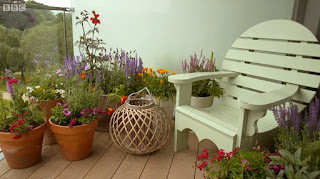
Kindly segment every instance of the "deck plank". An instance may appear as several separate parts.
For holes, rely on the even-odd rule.
[[[42,157],[41,155],[42,160],[37,164],[31,167],[23,169],[12,169],[8,171],[8,172],[1,176],[1,178],[11,178],[9,179],[20,178],[18,179],[26,178],[36,171],[38,169],[43,165],[50,159],[59,152],[59,149],[57,145],[44,145],[42,151]]]
[[[190,133],[189,135],[189,139],[188,144],[189,148],[186,150],[176,153],[175,154],[171,167],[168,177],[170,179],[194,179],[195,169],[191,167],[193,166],[196,160],[198,148],[198,140],[194,133]]]
[[[72,161],[65,160],[63,157],[61,152],[59,152],[54,156],[47,162],[37,170],[29,177],[27,178],[36,178],[34,179],[41,178],[54,178],[66,168],[71,162]],[[101,132],[95,132],[94,139],[95,140],[98,136],[102,134]]]
[[[113,177],[113,179],[124,179],[122,178],[131,179],[135,179],[139,178],[150,156],[151,155],[136,155],[128,154]]]
[[[89,172],[85,177],[86,178],[93,178],[97,179],[102,178],[107,179],[112,178],[112,177],[115,173],[127,155],[127,153],[121,150],[114,144],[112,144],[112,145],[104,154],[99,160],[92,168]]]
[[[141,176],[141,179],[159,178],[159,179],[163,178],[167,178],[170,168],[174,155],[173,144],[174,146],[174,139],[173,135],[174,133],[172,132],[166,144],[157,152],[153,153],[150,157],[144,170]]]
[[[207,149],[209,156],[209,160],[210,162],[212,158],[214,153],[218,150],[217,146],[211,141],[210,141],[206,139],[199,142],[198,156],[202,154],[204,149]],[[195,179],[201,179],[205,178],[202,176],[206,174],[204,170],[200,171],[199,169],[196,169],[195,174]]]
[[[5,159],[4,159],[0,161],[0,176],[1,176],[7,172],[11,169],[8,165]]]
[[[87,158],[83,160],[71,162],[71,164],[66,167],[56,178],[69,178],[67,179],[76,178],[83,178],[105,152],[110,146],[112,143],[111,137],[110,137],[109,133],[103,133],[97,137],[96,140],[94,140],[92,148],[92,155]]]

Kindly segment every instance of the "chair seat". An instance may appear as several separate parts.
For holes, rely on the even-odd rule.
[[[213,107],[205,108],[194,108],[190,106],[181,106],[177,107],[176,111],[183,113],[192,114],[194,119],[197,120],[203,120],[204,118],[212,122],[220,125],[236,133],[238,132],[238,123],[240,112],[240,108],[235,108],[222,103],[219,104],[211,106]],[[263,133],[271,130],[277,127],[278,127],[278,125],[273,116],[272,111],[268,111],[266,115],[263,118],[259,119],[257,123],[258,127],[258,133]],[[200,121],[203,122],[205,121]]]

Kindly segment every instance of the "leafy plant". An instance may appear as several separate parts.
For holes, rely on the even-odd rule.
[[[173,100],[174,95],[175,97],[176,91],[174,85],[168,81],[168,79],[169,75],[170,77],[169,70],[162,69],[158,69],[154,71],[153,68],[143,68],[140,73],[138,73],[137,81],[140,83],[140,89],[147,87],[150,91],[154,97],[164,100],[170,99]],[[172,73],[173,76],[177,73]]]
[[[57,106],[51,109],[52,113],[51,119],[53,123],[65,126],[69,126],[71,127],[75,125],[87,124],[97,119],[99,115],[104,113],[105,111],[97,108],[98,104],[98,99],[102,91],[96,87],[92,86],[92,83],[87,83],[89,82],[79,79],[78,79],[70,83],[66,88],[65,104],[58,103]]]
[[[218,150],[214,156],[211,161],[212,165],[209,165],[207,148],[204,150],[202,155],[198,156],[198,161],[195,166],[200,170],[205,169],[206,173],[206,178],[219,178],[223,179],[236,178],[265,178],[266,174],[262,167],[267,167],[266,157],[265,153],[257,150],[253,151],[244,151],[237,148],[232,151],[227,153],[222,149]],[[212,166],[219,166],[219,168],[214,167]]]
[[[10,107],[7,106],[1,96],[0,101],[0,132],[10,132],[15,134],[14,139],[20,139],[23,133],[29,134],[27,132],[39,126],[44,123],[44,115],[40,111],[38,106],[31,106],[28,101],[24,101],[22,97],[24,93],[20,93],[14,90],[14,85],[18,81],[13,79],[7,82],[7,86],[12,99],[10,102]]]
[[[208,59],[203,55],[202,56],[202,51],[201,51],[199,59],[196,53],[195,52],[194,56],[190,56],[190,61],[188,65],[187,60],[182,61],[183,72],[186,73],[207,72],[211,72],[218,71],[215,65],[215,61],[213,57],[213,52],[211,53],[211,57],[212,58]],[[192,95],[196,97],[200,97],[213,96],[220,98],[223,94],[223,90],[219,85],[214,79],[206,79],[208,80],[203,80],[197,81],[192,83]]]
[[[298,179],[303,178],[314,179],[320,176],[320,171],[318,170],[314,171],[310,171],[310,163],[312,156],[310,155],[304,158],[301,157],[302,149],[302,147],[299,147],[294,153],[294,154],[290,153],[288,150],[282,149],[279,150],[280,156],[270,156],[268,157],[272,160],[269,164],[269,166],[272,165],[284,165],[283,169],[279,171],[277,175],[275,174],[274,170],[271,169],[267,167],[264,168],[267,173],[269,177],[276,178],[284,178],[284,176],[289,179]]]
[[[304,143],[311,142],[319,140],[320,125],[319,114],[319,99],[316,97],[309,107],[309,109],[306,113],[304,119],[298,112],[298,107],[291,102],[290,102],[288,107],[282,105],[272,109],[276,120],[279,126],[280,131],[276,139],[276,147],[279,149],[285,149],[293,153],[298,147],[303,145]]]

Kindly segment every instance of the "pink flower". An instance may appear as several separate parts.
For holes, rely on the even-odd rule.
[[[57,106],[61,106],[62,105],[59,101],[56,105]]]
[[[202,159],[202,158],[207,159],[208,159],[208,154],[207,149],[204,149],[203,154],[199,156],[198,155],[198,159],[197,157],[198,161]]]
[[[86,71],[90,70],[90,66],[86,65],[85,66],[84,70]]]
[[[69,126],[69,127],[73,127],[77,122],[77,118],[73,118],[75,119],[71,119]]]
[[[62,72],[61,68],[60,70],[59,68],[56,72],[56,74],[58,74]]]
[[[71,114],[71,112],[66,108],[63,109],[63,114],[67,117],[69,117]]]
[[[69,105],[70,104],[67,103],[63,104],[63,108],[67,108]]]

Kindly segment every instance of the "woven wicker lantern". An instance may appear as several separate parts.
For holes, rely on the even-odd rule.
[[[113,114],[110,121],[110,132],[113,142],[121,149],[129,153],[134,154],[139,154],[139,155],[151,153],[158,150],[165,144],[169,137],[170,131],[170,123],[169,119],[166,114],[162,109],[155,105],[152,99],[138,98],[131,97],[136,94],[140,94],[143,90],[147,90],[151,98],[149,90],[145,88],[137,93],[130,94],[125,104],[119,107]]]

